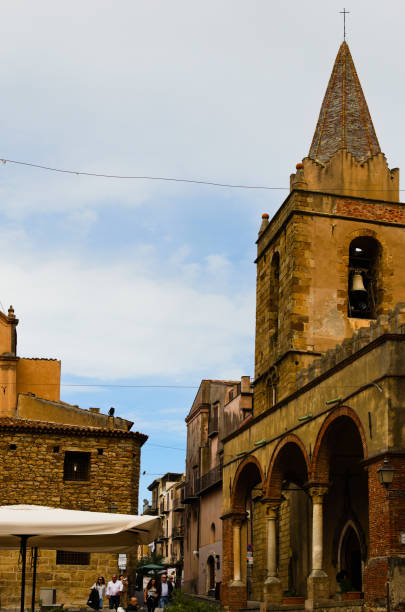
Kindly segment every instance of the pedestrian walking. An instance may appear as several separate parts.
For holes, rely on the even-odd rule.
[[[103,608],[103,600],[105,595],[106,589],[105,580],[103,576],[99,577],[98,577],[96,581],[91,588],[92,589],[96,589],[97,592],[99,597],[98,608],[101,609]]]
[[[122,582],[123,587],[120,598],[120,604],[124,609],[127,607],[128,603],[128,591],[129,585],[128,578],[125,574],[121,574],[118,579]]]
[[[145,589],[144,594],[144,602],[146,603],[148,612],[153,612],[157,606],[158,602],[158,588],[157,583],[155,578],[152,578],[148,583]]]
[[[106,595],[109,600],[109,610],[115,609],[117,610],[120,605],[120,597],[123,587],[122,583],[118,579],[115,573],[112,577],[111,581],[108,582],[106,590]]]
[[[170,581],[167,580],[167,575],[164,573],[161,577],[161,581],[158,590],[159,608],[165,608],[168,604],[170,600],[173,589],[173,586]]]

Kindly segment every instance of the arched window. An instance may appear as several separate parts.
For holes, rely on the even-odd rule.
[[[374,238],[366,236],[361,236],[352,241],[349,248],[348,298],[348,316],[354,318],[371,319],[376,318],[379,304],[379,284],[381,284],[381,276],[380,263],[381,249],[380,245]]]
[[[210,529],[210,543],[215,543],[216,532],[215,523],[212,523]]]
[[[279,254],[275,253],[272,258],[270,270],[270,294],[269,307],[270,329],[270,337],[277,336],[279,325],[279,286],[280,264]]]
[[[268,403],[269,407],[273,406],[277,403],[278,399],[278,374],[277,369],[274,365],[270,370],[267,379]]]

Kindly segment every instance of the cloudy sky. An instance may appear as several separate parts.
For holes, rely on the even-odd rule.
[[[112,174],[163,176],[285,188],[296,163],[307,154],[332,65],[342,38],[341,4],[334,1],[201,0],[15,0],[1,3],[0,38],[0,157],[69,169]],[[141,498],[157,473],[184,470],[185,418],[201,378],[252,376],[255,288],[255,241],[262,212],[274,213],[288,191],[243,190],[142,180],[118,180],[57,174],[7,163],[0,165],[0,300],[5,309],[12,303],[19,318],[19,355],[60,357],[63,375],[62,399],[85,406],[115,407],[118,414],[135,420],[134,428],[150,435],[142,456]],[[391,0],[389,10],[375,0],[349,2],[348,40],[381,145],[392,168],[403,165],[403,75],[405,6],[402,0]],[[157,388],[160,384],[187,388]]]

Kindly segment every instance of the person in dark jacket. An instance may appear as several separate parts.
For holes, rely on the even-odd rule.
[[[99,600],[100,602],[99,594],[96,588],[93,587],[90,592],[87,603],[87,605],[95,610],[99,610]]]
[[[170,581],[168,581],[166,573],[161,576],[161,581],[158,588],[158,592],[159,608],[165,608],[168,604],[170,600],[173,590],[173,586]]]
[[[137,612],[138,610],[138,598],[134,596],[130,598],[127,608],[126,607],[126,612]]]

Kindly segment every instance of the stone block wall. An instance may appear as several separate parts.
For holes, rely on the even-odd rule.
[[[117,573],[117,555],[111,554],[91,553],[89,565],[56,565],[56,551],[41,550],[38,555],[36,601],[39,606],[41,588],[56,588],[56,603],[68,606],[76,606],[85,607],[90,589],[99,575],[104,576],[107,582],[113,573]],[[21,569],[18,563],[18,551],[0,551],[0,609],[19,608],[20,600]],[[26,601],[26,607],[31,601],[32,570],[28,562]],[[108,600],[104,599],[104,607],[108,607]]]
[[[73,509],[106,512],[111,511],[110,504],[115,503],[117,513],[137,514],[140,459],[140,448],[147,437],[137,433],[70,426],[56,426],[44,423],[36,423],[11,419],[0,419],[0,504],[34,504]],[[117,571],[117,554],[90,554],[90,565],[55,565],[56,551],[41,551],[40,552],[37,599],[41,587],[56,588],[58,601],[67,605],[84,606],[90,588],[99,574],[107,578]],[[14,607],[18,598],[20,579],[17,553],[13,551],[0,551],[0,596],[2,608]],[[89,481],[64,481],[64,459],[66,451],[90,452]],[[27,601],[30,596],[30,580],[28,580]],[[128,567],[133,566],[133,560],[128,556]]]

